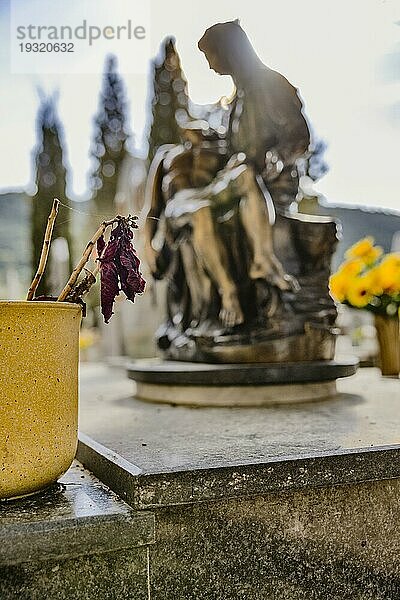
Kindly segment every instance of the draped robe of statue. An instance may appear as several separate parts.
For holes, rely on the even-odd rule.
[[[168,277],[167,307],[168,320],[158,333],[158,343],[167,358],[211,362],[266,362],[328,359],[333,357],[335,308],[327,287],[331,257],[336,243],[336,225],[332,220],[295,214],[293,210],[298,190],[297,161],[307,152],[310,136],[298,92],[283,76],[262,64],[237,22],[217,24],[208,30],[198,44],[211,66],[218,73],[231,75],[236,85],[236,93],[229,108],[229,120],[226,136],[192,123],[183,132],[183,145],[162,147],[152,163],[147,193],[146,250],[149,264],[155,278]],[[163,233],[158,250],[154,243],[161,229]]]

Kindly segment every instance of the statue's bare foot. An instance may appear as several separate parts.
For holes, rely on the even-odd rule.
[[[236,292],[231,292],[233,293],[223,294],[221,299],[222,301],[222,307],[219,314],[219,317],[222,323],[226,327],[232,327],[240,324],[244,322],[244,317],[237,297]]]

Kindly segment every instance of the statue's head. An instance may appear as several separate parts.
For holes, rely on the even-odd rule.
[[[198,47],[205,55],[211,69],[222,75],[228,75],[235,76],[248,67],[250,63],[259,60],[252,47],[246,34],[239,24],[239,20],[216,24],[208,28],[198,43]]]

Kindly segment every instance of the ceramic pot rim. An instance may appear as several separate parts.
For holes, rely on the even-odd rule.
[[[0,308],[19,308],[23,311],[26,307],[33,308],[41,309],[62,310],[70,310],[82,311],[82,306],[77,303],[66,302],[46,301],[6,301],[0,300]]]

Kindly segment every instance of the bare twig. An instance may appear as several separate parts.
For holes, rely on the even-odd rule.
[[[50,246],[54,225],[58,212],[59,200],[54,198],[52,208],[48,218],[44,239],[37,271],[31,284],[26,298],[28,301],[32,300],[34,296],[45,269],[49,253]]]
[[[81,272],[90,258],[92,252],[97,241],[104,233],[107,228],[117,222],[121,217],[117,217],[109,221],[104,221],[100,226],[87,245],[80,260],[74,269],[66,285],[58,297],[57,301],[64,301],[67,297],[71,291],[77,280]]]

